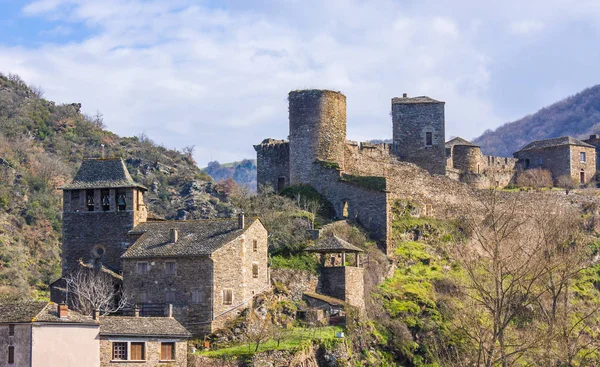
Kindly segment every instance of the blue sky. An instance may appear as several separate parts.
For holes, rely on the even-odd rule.
[[[82,102],[85,114],[102,113],[109,129],[125,137],[142,133],[172,149],[196,145],[196,159],[201,167],[210,160],[229,161],[254,157],[252,146],[267,137],[287,138],[287,91],[306,88],[324,88],[342,91],[348,98],[348,139],[361,140],[391,137],[390,98],[404,94],[427,95],[446,102],[446,136],[460,136],[471,139],[506,122],[511,121],[600,82],[600,2],[593,0],[512,0],[483,2],[472,0],[439,1],[347,0],[212,1],[66,0],[13,1],[0,0],[0,73],[17,73],[29,83],[43,88],[46,98],[63,103]]]

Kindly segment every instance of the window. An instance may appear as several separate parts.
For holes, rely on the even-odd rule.
[[[285,188],[285,177],[278,177],[277,186],[277,188],[278,192],[283,191]]]
[[[127,342],[113,342],[113,348],[112,359],[115,360],[127,360]]]
[[[175,343],[171,342],[167,342],[169,343],[161,343],[161,355],[160,359],[163,360],[175,360]]]
[[[94,211],[94,190],[86,190],[86,204],[88,208],[88,211]]]
[[[8,349],[8,363],[10,364],[15,363],[14,350],[14,346],[9,346]]]
[[[143,291],[142,292],[138,292],[138,302],[141,303],[148,303],[147,292]]]
[[[432,132],[426,132],[426,146],[432,146],[433,144],[433,137]]]
[[[165,263],[165,273],[168,275],[176,275],[176,264],[174,261],[170,261]]]
[[[228,288],[223,290],[223,305],[232,305],[233,303],[233,290]]]
[[[136,269],[136,273],[142,275],[146,275],[148,272],[148,263],[146,262],[138,262],[137,265]]]
[[[14,336],[15,334],[15,325],[13,324],[9,324],[9,336]]]
[[[252,272],[253,278],[258,278],[259,272],[258,263],[254,262],[252,264]]]
[[[253,251],[256,252],[257,252],[258,248],[258,244],[256,239],[254,240],[253,241]]]
[[[130,360],[145,360],[145,343],[141,342],[131,342],[130,346],[131,356]]]
[[[79,190],[73,190],[75,191],[71,191],[71,205],[72,207],[79,206],[80,204],[79,202],[80,198],[80,194]]]
[[[105,189],[103,189],[102,191],[101,189],[101,194],[102,210],[105,211],[109,211],[110,209],[110,197],[109,190]]]
[[[585,163],[586,161],[586,153],[584,152],[580,152],[580,162],[581,162]]]
[[[175,302],[176,298],[176,293],[173,291],[166,291],[165,294],[165,302],[170,303],[171,303]]]
[[[191,293],[192,299],[192,303],[196,304],[200,304],[202,300],[201,291],[198,289],[194,289]]]
[[[529,159],[525,159],[525,168],[529,168],[530,166],[530,161]]]
[[[124,191],[122,190],[118,190],[115,198],[117,209],[118,211],[122,211],[126,210],[127,205],[126,204],[126,195]]]

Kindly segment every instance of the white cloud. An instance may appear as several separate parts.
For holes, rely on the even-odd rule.
[[[541,31],[545,25],[541,22],[536,20],[524,20],[522,21],[518,21],[510,23],[510,31],[514,34],[529,34]]]
[[[92,34],[80,41],[34,47],[0,47],[0,67],[2,71],[18,73],[30,83],[42,86],[48,98],[67,103],[81,102],[86,113],[102,112],[109,129],[125,136],[145,132],[153,139],[169,147],[197,146],[196,158],[202,165],[212,158],[222,161],[255,156],[252,146],[266,137],[286,138],[287,134],[287,94],[290,89],[323,88],[341,90],[348,98],[348,137],[357,140],[391,137],[390,99],[405,92],[414,95],[426,94],[446,102],[447,134],[472,138],[506,120],[490,96],[493,84],[504,76],[495,75],[496,56],[503,50],[486,35],[492,29],[518,23],[508,6],[489,5],[485,7],[471,0],[458,1],[446,10],[427,1],[411,4],[389,0],[363,1],[353,0],[270,2],[230,2],[227,8],[212,8],[193,0],[133,1],[39,0],[22,9],[29,16],[52,20],[53,27],[87,27]],[[542,14],[533,5],[519,12],[521,19],[555,19],[559,12],[546,10]],[[527,24],[516,28],[524,31]]]

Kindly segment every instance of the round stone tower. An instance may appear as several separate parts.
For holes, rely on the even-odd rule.
[[[482,173],[483,169],[483,164],[481,150],[479,146],[469,145],[455,145],[453,148],[453,167],[464,172],[475,173]]]
[[[310,175],[313,164],[316,160],[335,163],[343,169],[344,161],[344,151],[346,139],[346,98],[342,93],[326,90],[303,90],[290,92],[288,96],[289,106],[289,161],[290,185],[303,184],[310,184]]]

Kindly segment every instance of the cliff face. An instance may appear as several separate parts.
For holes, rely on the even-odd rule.
[[[531,141],[564,136],[570,136],[581,139],[587,138],[592,134],[597,134],[600,130],[600,85],[597,85],[542,109],[534,114],[526,116],[519,120],[505,124],[493,131],[489,130],[472,142],[481,146],[483,154],[510,157],[515,152]]]
[[[80,112],[81,104],[60,104],[44,99],[40,88],[31,88],[16,75],[0,75],[0,296],[46,296],[48,283],[58,277],[60,270],[61,216],[62,206],[58,186],[71,180],[83,158],[120,156],[125,159],[129,170],[136,181],[149,188],[147,199],[151,212],[165,218],[191,219],[230,216],[233,210],[223,194],[214,186],[211,178],[197,167],[190,154],[164,148],[143,135],[136,137],[120,137],[106,130],[101,115],[85,116]]]

